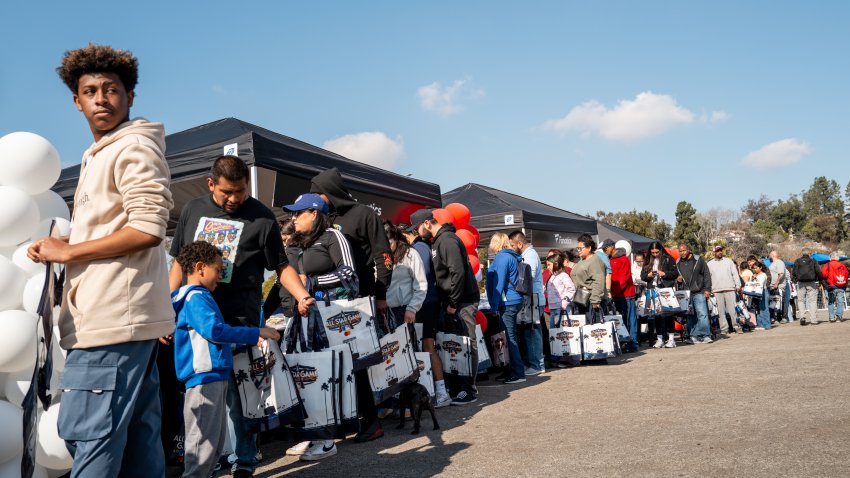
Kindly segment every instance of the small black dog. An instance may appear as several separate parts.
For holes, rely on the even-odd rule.
[[[409,409],[414,422],[414,428],[412,434],[418,434],[420,430],[420,422],[423,409],[427,409],[430,412],[435,431],[440,428],[436,418],[434,407],[427,389],[417,381],[408,385],[401,391],[400,396],[401,407],[400,412],[400,424],[395,428],[403,429],[405,421],[405,410]]]

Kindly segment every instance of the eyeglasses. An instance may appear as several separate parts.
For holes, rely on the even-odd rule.
[[[576,249],[577,250],[579,251],[590,247],[588,246],[584,245],[586,246],[577,246]]]

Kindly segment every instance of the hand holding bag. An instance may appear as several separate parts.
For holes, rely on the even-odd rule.
[[[752,279],[746,283],[742,291],[743,294],[752,297],[761,298],[763,294],[764,289],[762,284],[756,279]]]

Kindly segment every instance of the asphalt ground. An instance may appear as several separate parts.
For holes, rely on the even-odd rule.
[[[408,421],[405,430],[395,430],[398,420],[384,420],[385,437],[360,445],[350,439],[337,442],[338,454],[318,462],[301,462],[284,454],[290,443],[278,441],[262,445],[263,460],[256,477],[298,476],[303,477],[417,477],[441,475],[459,477],[528,476],[566,477],[571,476],[780,476],[831,477],[850,476],[850,384],[850,321],[801,327],[798,321],[772,329],[721,338],[712,344],[679,346],[675,349],[643,349],[604,364],[553,370],[514,387],[485,381],[479,385],[479,400],[473,404],[436,410],[441,429],[432,432],[430,419],[423,415],[421,435],[410,436],[412,424]]]

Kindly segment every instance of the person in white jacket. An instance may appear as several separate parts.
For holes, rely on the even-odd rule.
[[[390,247],[393,252],[394,266],[392,274],[392,279],[387,291],[387,304],[395,319],[395,324],[389,324],[393,328],[402,324],[415,324],[416,314],[424,302],[427,292],[427,280],[425,270],[420,255],[410,247],[391,222],[385,221],[384,228],[390,243]]]

